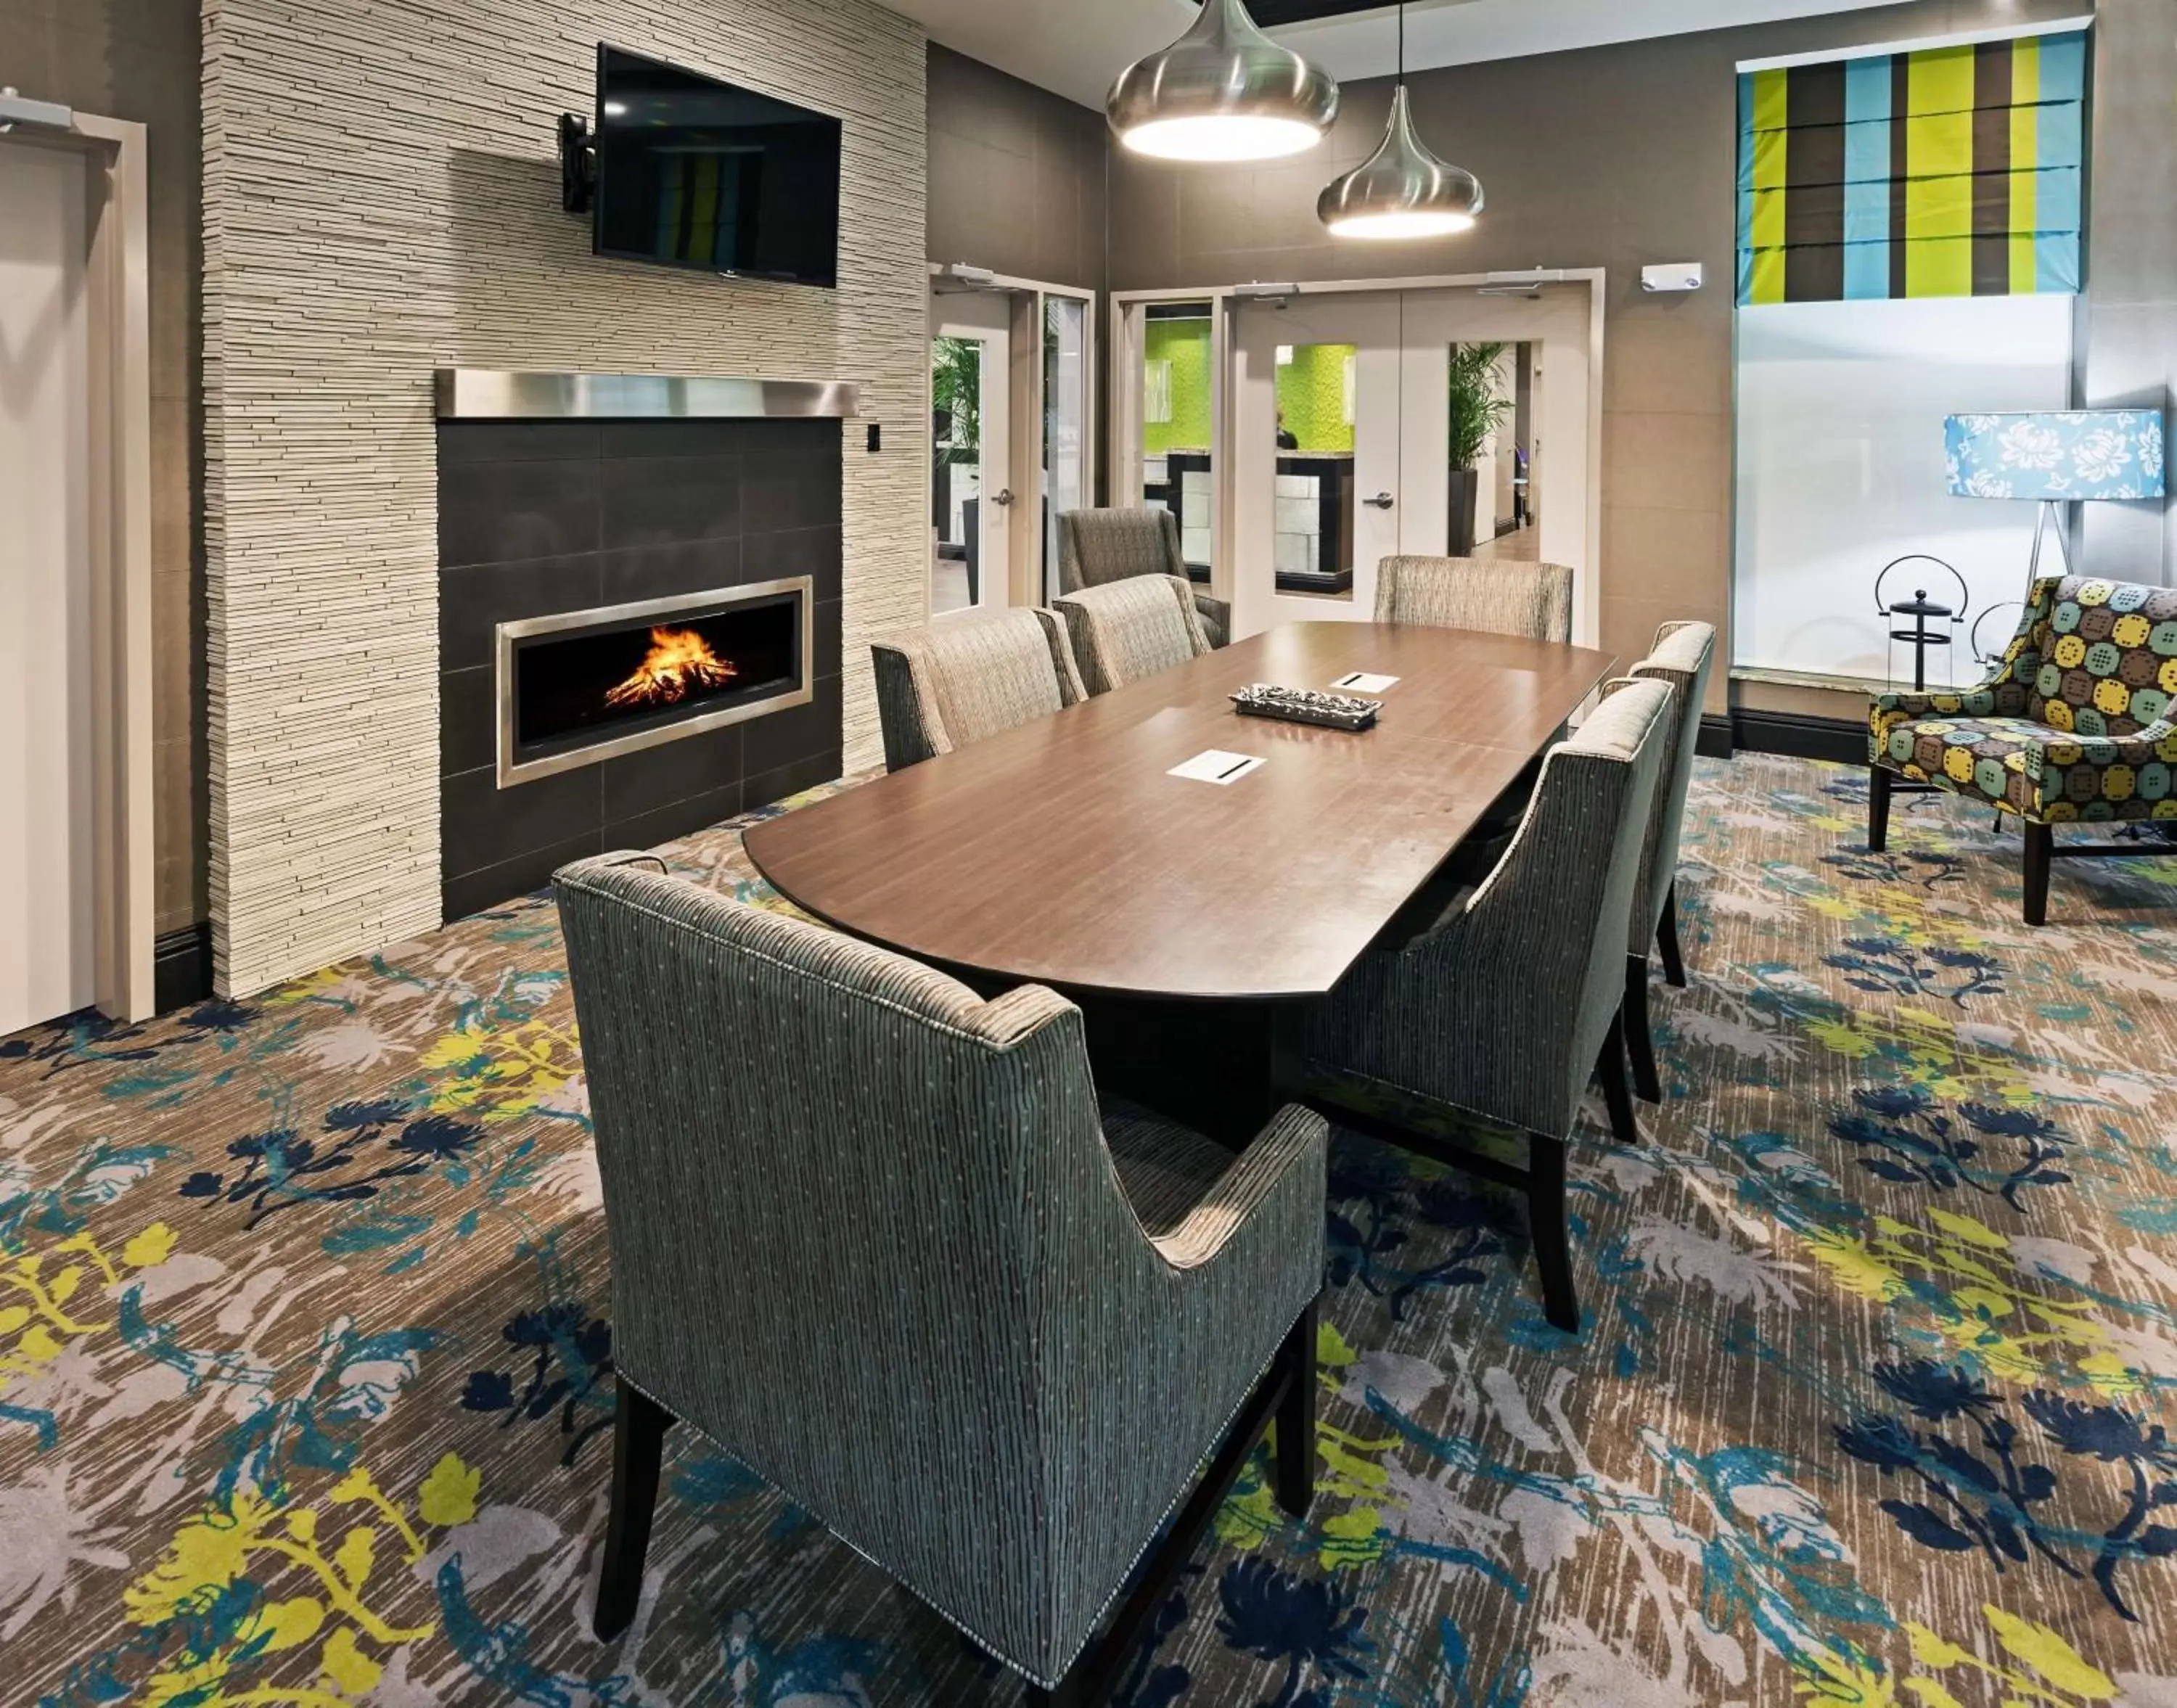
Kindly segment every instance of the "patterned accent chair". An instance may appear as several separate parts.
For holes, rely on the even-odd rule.
[[[1707,687],[1713,667],[1716,630],[1705,622],[1672,622],[1658,629],[1650,654],[1631,671],[1632,679],[1662,681],[1672,690],[1673,712],[1634,897],[1626,971],[1625,1024],[1635,1090],[1645,1102],[1661,1103],[1662,1092],[1654,1048],[1649,1002],[1651,944],[1659,949],[1667,984],[1682,989],[1686,983],[1677,915],[1676,877],[1685,809]]]
[[[1627,929],[1673,715],[1672,690],[1661,680],[1621,683],[1571,738],[1550,750],[1524,819],[1500,861],[1476,887],[1460,893],[1402,944],[1371,950],[1306,1023],[1301,1069],[1310,1103],[1334,1122],[1525,1192],[1548,1321],[1574,1334],[1581,1322],[1571,1267],[1565,1201],[1566,1144],[1590,1078],[1601,1080],[1616,1138],[1636,1143],[1620,1017]],[[1528,1160],[1523,1168],[1441,1136],[1465,1116],[1525,1133]]]
[[[1394,555],[1380,560],[1377,585],[1375,620],[1379,623],[1465,629],[1567,643],[1572,634],[1573,570],[1562,565],[1498,559]]]
[[[1060,1692],[1109,1606],[1236,1416],[1278,1424],[1279,1499],[1303,1511],[1313,1479],[1314,1307],[1323,1268],[1326,1125],[1301,1108],[1281,1110],[1238,1156],[1136,1107],[1099,1115],[1079,1009],[1045,988],[1024,985],[992,1001],[908,958],[732,900],[619,855],[574,863],[554,876],[589,1084],[612,1261],[614,1356],[619,1385],[613,1498],[595,1625],[609,1640],[635,1613],[665,1429],[683,1420],[781,1490],[1040,1690]]]
[[[887,769],[895,772],[1078,703],[1086,697],[1061,619],[1046,609],[1018,609],[956,616],[931,625],[887,636],[872,643],[872,657]]]
[[[1083,679],[1091,695],[1101,694],[1177,666],[1212,650],[1195,609],[1189,585],[1175,576],[1149,576],[1110,582],[1061,596],[1053,604],[1066,623]]]
[[[1188,581],[1196,611],[1213,649],[1228,645],[1230,631],[1230,603],[1193,587],[1183,555],[1178,518],[1168,510],[1146,509],[1088,509],[1061,512],[1058,519],[1061,591],[1067,593],[1135,576],[1162,574]]]
[[[1885,693],[1870,704],[1869,848],[1885,852],[1892,794],[1939,789],[2018,816],[2024,838],[2024,919],[2030,926],[2045,924],[2050,863],[2057,856],[2168,854],[2166,843],[2055,845],[2056,824],[2177,820],[2177,590],[2073,576],[2037,580],[2016,634],[1988,677],[1970,691],[1961,693]]]

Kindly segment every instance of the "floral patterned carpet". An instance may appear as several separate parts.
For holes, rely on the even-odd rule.
[[[1668,1095],[1640,1149],[1613,1149],[1591,1121],[1574,1147],[1576,1237],[1587,1330],[1574,1340],[1543,1323],[1518,1213],[1398,1154],[1341,1138],[1334,1156],[1318,1500],[1305,1527],[1283,1520],[1258,1476],[1245,1477],[1117,1693],[1127,1708],[1854,1704],[1927,1708],[2177,1705],[2177,860],[2060,865],[2048,930],[2018,924],[2017,841],[1940,797],[1901,802],[1890,855],[1866,854],[1860,775],[1790,760],[1702,764],[1682,878],[1693,988],[1656,993]],[[713,1448],[675,1430],[642,1612],[614,1646],[587,1630],[611,1452],[609,1267],[569,991],[552,908],[532,898],[244,1002],[213,1001],[139,1029],[63,1023],[0,1042],[0,1701],[60,1705],[747,1705],[747,1708],[1011,1703],[1016,1687],[856,1556]],[[731,825],[669,849],[679,870],[761,902]]]

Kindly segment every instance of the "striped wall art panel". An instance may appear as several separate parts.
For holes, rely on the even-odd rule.
[[[1750,71],[1740,75],[1738,276],[1740,304],[1996,294],[2069,293],[2080,290],[2087,35],[2076,31]]]

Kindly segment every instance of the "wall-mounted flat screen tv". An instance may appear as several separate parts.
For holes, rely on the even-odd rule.
[[[593,245],[599,255],[832,288],[837,282],[841,125],[837,118],[603,44],[599,45]]]

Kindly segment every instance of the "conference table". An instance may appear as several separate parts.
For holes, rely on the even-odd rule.
[[[1297,1025],[1485,821],[1614,666],[1614,657],[1592,649],[1458,630],[1316,621],[1286,625],[750,828],[745,844],[757,870],[784,898],[838,929],[940,967],[988,996],[1028,981],[1054,987],[1082,1006],[1099,1088],[1138,1098],[1219,1137],[1244,1139],[1278,1100]],[[1255,682],[1338,691],[1356,674],[1391,678],[1376,727],[1361,733],[1242,717],[1228,696]],[[1213,780],[1172,773],[1209,753],[1227,756],[1193,766]]]

